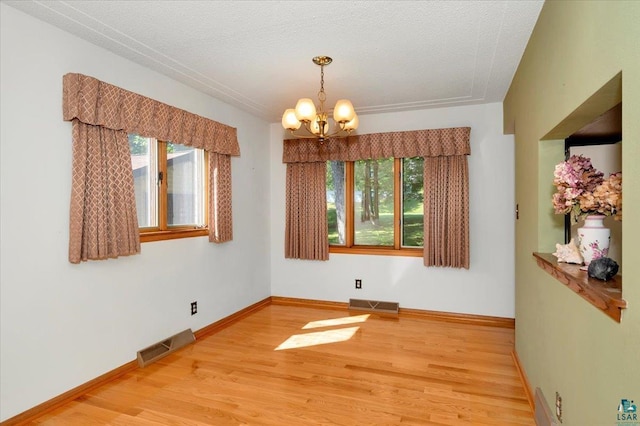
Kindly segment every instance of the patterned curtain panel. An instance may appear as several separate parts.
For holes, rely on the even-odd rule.
[[[283,154],[283,162],[287,164],[289,179],[289,167],[298,164],[312,164],[329,160],[354,161],[368,159],[424,157],[424,265],[429,266],[444,266],[469,269],[469,210],[468,169],[466,156],[470,154],[470,127],[455,128],[434,129],[400,132],[379,133],[328,139],[322,145],[311,139],[290,139],[284,141]],[[289,193],[290,186],[287,182],[287,210],[297,208],[301,214],[304,208],[289,205],[295,201],[295,196]],[[287,254],[296,236],[287,232]],[[322,205],[324,223],[326,228],[326,205]],[[308,219],[320,218],[320,206],[317,213]],[[287,221],[295,219],[288,212]],[[323,239],[327,240],[325,227]]]
[[[469,269],[469,213],[468,168],[466,156],[424,157],[424,261],[424,266],[443,266]]]
[[[240,155],[236,129],[123,89],[82,74],[70,73],[63,76],[63,120],[74,122],[74,153],[76,142],[76,123],[82,123],[106,130],[116,131],[120,134],[136,133],[144,136],[195,147],[210,152],[211,192],[209,198],[210,242],[224,242],[232,239],[231,191],[231,172],[230,157]],[[80,182],[81,176],[89,179],[88,172],[76,168],[86,167],[85,163],[76,160],[74,155],[71,222],[70,227],[74,230],[73,239],[80,235],[81,241],[70,240],[70,261],[75,264],[81,260],[100,259],[133,253],[126,247],[122,253],[110,249],[109,254],[91,249],[94,243],[83,240],[91,234],[101,234],[103,225],[100,221],[78,221],[89,214],[97,214],[84,212],[78,194],[94,182]],[[117,234],[108,239],[118,241],[118,246],[127,246],[128,237]],[[116,161],[110,156],[105,156],[102,160],[108,163],[105,167],[111,170],[120,167],[110,163]],[[129,221],[123,207],[112,213],[126,215],[116,221]],[[135,197],[130,198],[132,205],[126,208],[127,212],[132,211],[135,219]],[[122,179],[121,184],[131,186],[125,190],[134,192],[132,177],[129,182]],[[109,204],[108,194],[104,193],[105,201],[95,204],[106,208]],[[94,144],[100,138],[90,137],[86,143]],[[86,247],[88,251],[78,255],[79,247]],[[108,226],[106,232],[115,232],[115,228]],[[135,253],[140,252],[138,238]],[[128,167],[131,175],[131,161],[129,156]],[[90,224],[95,225],[95,229],[86,228]],[[106,213],[96,217],[106,217]],[[92,209],[100,207],[85,206]]]
[[[73,129],[73,177],[70,212],[70,227],[69,260],[72,264],[91,259],[103,259],[140,253],[140,243],[135,201],[133,178],[127,133],[121,130],[114,130],[86,124],[74,119],[72,123]]]
[[[211,195],[214,199],[210,202],[209,215],[209,242],[221,243],[233,240],[232,215],[231,178],[231,159],[228,155],[213,153],[209,154],[210,187],[213,188]]]
[[[326,176],[326,162],[317,162],[315,163],[292,163],[287,165],[286,188],[286,203],[285,258],[316,260],[329,260],[329,247],[327,235],[326,196],[325,184]]]

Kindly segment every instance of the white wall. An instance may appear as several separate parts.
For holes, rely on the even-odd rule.
[[[136,351],[184,329],[198,329],[269,296],[269,215],[262,213],[269,202],[269,165],[263,160],[269,156],[269,124],[192,89],[70,35],[0,3],[1,151],[0,363],[1,421],[6,419],[135,359]],[[232,158],[234,241],[219,245],[209,243],[205,237],[142,244],[142,255],[72,265],[67,261],[68,223],[71,171],[71,124],[62,120],[62,76],[69,72],[82,73],[237,128],[242,157]],[[199,314],[190,317],[190,301],[198,300]]]
[[[279,124],[272,124],[271,129],[271,242],[271,279],[272,295],[277,296],[346,302],[350,298],[359,298],[400,302],[400,307],[450,312],[475,314],[514,318],[514,154],[513,137],[502,135],[502,104],[491,104],[361,116],[359,134],[382,132],[471,126],[471,154],[468,158],[470,173],[470,270],[424,267],[421,258],[390,256],[331,254],[329,262],[284,259],[285,176],[286,167],[282,162],[282,140],[285,135]],[[362,279],[362,290],[354,290],[355,278]]]

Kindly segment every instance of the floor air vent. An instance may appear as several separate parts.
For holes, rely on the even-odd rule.
[[[558,424],[555,419],[544,397],[540,388],[536,388],[535,393],[535,421],[537,426],[557,426]]]
[[[398,314],[399,310],[399,303],[395,302],[376,301],[370,300],[353,299],[349,299],[349,304],[348,306],[350,310],[362,310],[374,312],[378,312]]]
[[[140,367],[144,367],[195,341],[195,338],[190,328],[177,334],[137,352],[137,359]]]

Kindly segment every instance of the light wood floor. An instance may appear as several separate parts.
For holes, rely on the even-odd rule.
[[[34,424],[57,425],[345,425],[534,425],[533,417],[511,356],[514,334],[513,329],[451,323],[417,318],[369,316],[362,312],[270,305],[246,318],[175,353],[143,369],[138,369],[38,419]]]

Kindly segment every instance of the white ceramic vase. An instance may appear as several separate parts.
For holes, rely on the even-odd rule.
[[[579,241],[579,248],[584,260],[584,264],[587,265],[593,260],[603,257],[607,257],[610,243],[610,230],[603,225],[604,215],[590,215],[586,217],[584,225],[577,229]]]

